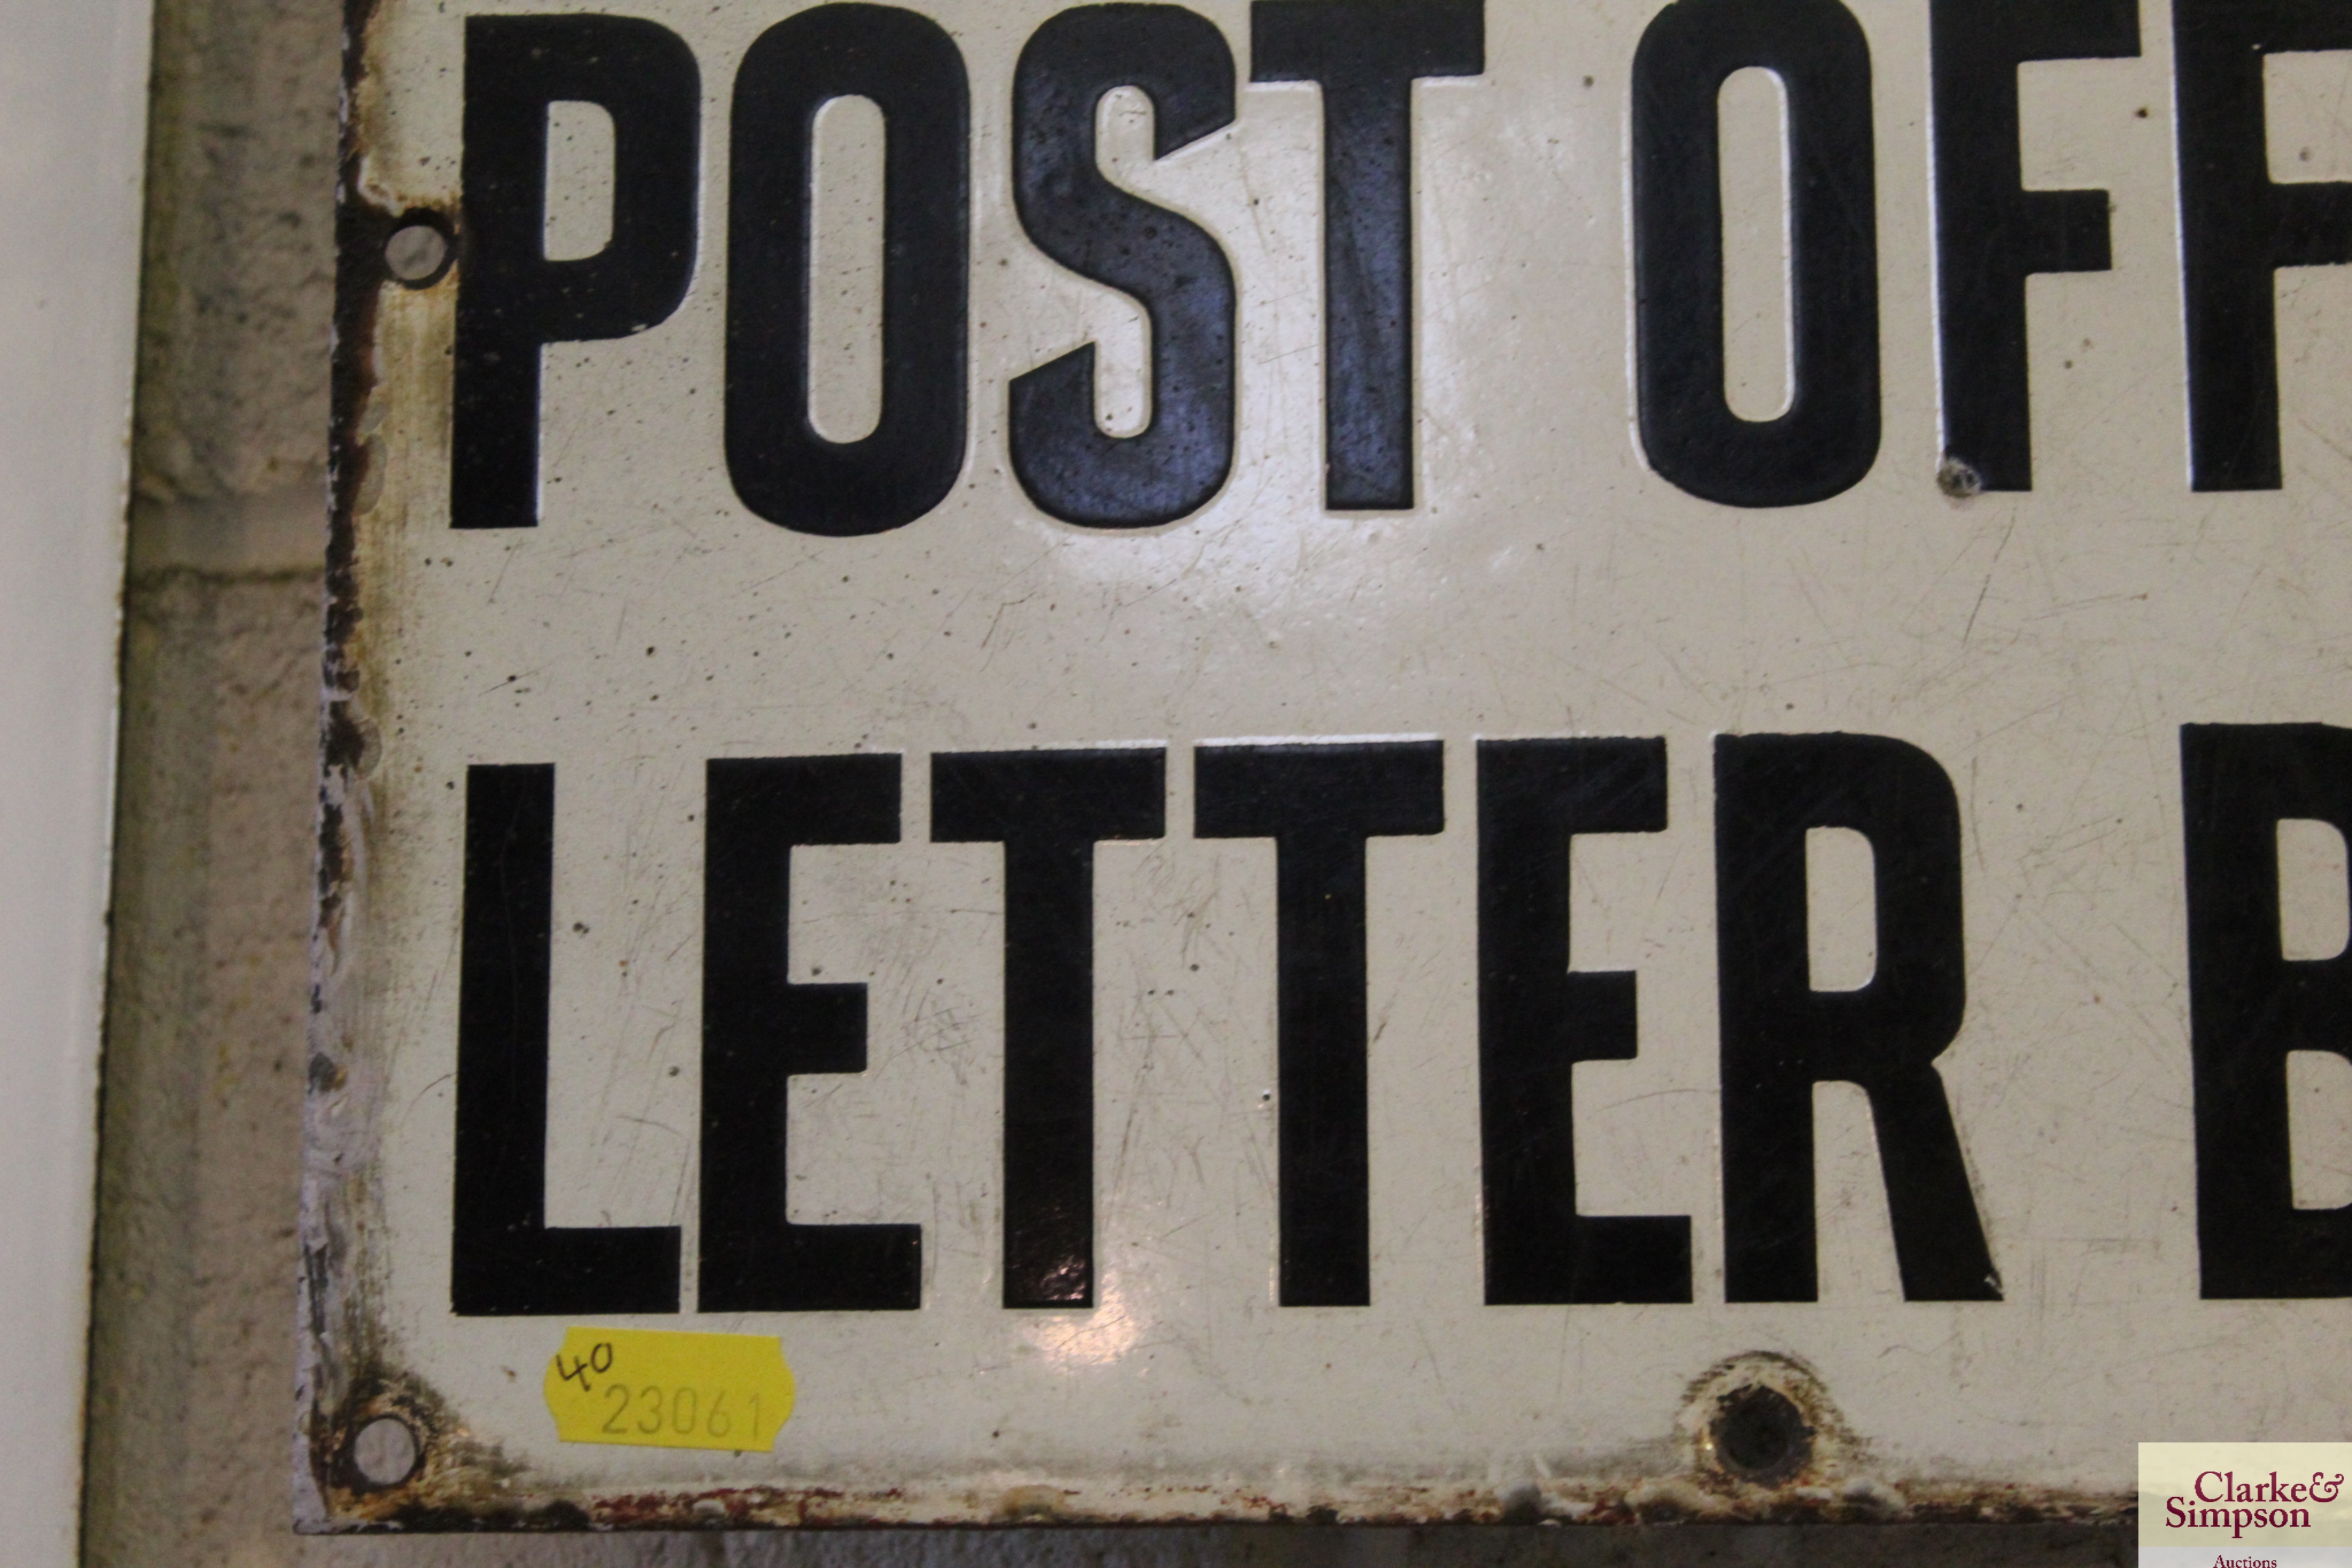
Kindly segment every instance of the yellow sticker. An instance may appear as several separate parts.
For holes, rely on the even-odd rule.
[[[562,1441],[768,1452],[794,1405],[794,1383],[776,1336],[571,1327],[545,1373],[544,1394]]]

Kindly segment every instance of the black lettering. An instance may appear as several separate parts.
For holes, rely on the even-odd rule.
[[[1637,1051],[1635,976],[1630,973],[1571,973],[1568,970],[1570,846],[1577,834],[1658,832],[1666,826],[1665,744],[1657,739],[1479,742],[1480,1073],[1486,1299],[1489,1304],[1688,1302],[1693,1297],[1688,1216],[1588,1216],[1578,1212],[1572,1108],[1572,1068],[1578,1061],[1633,1059]]]
[[[1258,0],[1252,7],[1252,79],[1258,82],[1311,80],[1320,84],[1324,123],[1324,274],[1327,506],[1334,510],[1405,510],[1414,505],[1411,84],[1421,78],[1480,75],[1485,69],[1482,0]]]
[[[2323,820],[2352,838],[2352,730],[2317,724],[2184,725],[2181,736],[2198,1215],[2202,1296],[2210,1300],[2352,1297],[2352,1207],[2297,1209],[2293,1195],[2286,1057],[2292,1050],[2324,1051],[2352,1058],[2352,955],[2291,961],[2282,952],[2277,825],[2286,818]]]
[[[804,758],[713,760],[707,764],[706,866],[699,1309],[705,1311],[912,1310],[920,1306],[921,1227],[913,1224],[798,1224],[787,1219],[788,1079],[801,1074],[863,1072],[867,1059],[866,988],[862,984],[795,984],[787,980],[791,854],[798,845],[892,844],[899,839],[900,764],[896,755],[856,754]]]
[[[2018,68],[2021,62],[2135,56],[2139,50],[2137,0],[1931,0],[1937,243],[1943,433],[1947,456],[1970,468],[1987,490],[2027,490],[2032,488],[2025,279],[2034,273],[2106,270],[2111,265],[2107,192],[2101,190],[2027,191],[2021,187]]]
[[[1839,0],[1674,0],[1650,23],[1635,53],[1632,119],[1638,416],[1643,448],[1654,469],[1688,493],[1728,505],[1757,508],[1818,502],[1848,489],[1870,472],[1880,445],[1880,389],[1871,62],[1863,30]],[[1769,68],[1784,85],[1788,127],[1793,392],[1789,408],[1772,420],[1748,421],[1733,413],[1726,394],[1722,216],[1717,102],[1722,84],[1738,68]]]
[[[528,528],[538,523],[541,348],[548,343],[625,337],[661,322],[677,307],[690,281],[695,253],[700,89],[695,58],[677,36],[648,20],[608,16],[477,16],[467,17],[461,164],[463,229],[456,324],[450,502],[452,527]],[[548,110],[556,101],[588,101],[606,109],[614,125],[614,166],[610,243],[593,257],[550,262],[544,252]]]
[[[1008,1308],[1094,1305],[1094,1096],[1093,870],[1098,840],[1158,838],[1164,833],[1165,752],[1156,749],[941,754],[932,757],[932,836],[935,842],[1001,842],[1004,847],[1004,900],[1003,1304]]]
[[[1104,434],[1094,415],[1095,346],[1090,343],[1013,380],[1010,389],[1012,462],[1020,483],[1041,510],[1066,521],[1098,528],[1146,528],[1171,522],[1207,504],[1228,477],[1234,454],[1235,289],[1231,268],[1218,243],[1191,221],[1118,189],[1099,172],[1096,129],[1099,100],[1119,86],[1138,87],[1153,100],[1155,155],[1164,157],[1233,122],[1234,111],[1234,63],[1221,31],[1205,18],[1174,5],[1111,4],[1083,6],[1054,16],[1030,38],[1020,58],[1013,96],[1014,197],[1024,229],[1041,250],[1075,272],[1124,291],[1141,303],[1150,323],[1151,417],[1142,433],[1121,438]]]
[[[1959,814],[1948,776],[1929,754],[1902,742],[1864,734],[1718,736],[1716,815],[1727,1299],[1732,1301],[1817,1300],[1811,1085],[1846,1081],[1864,1089],[1872,1108],[1903,1289],[1909,1300],[1991,1300],[2001,1299],[1936,1060],[1957,1035],[1966,1006]],[[1805,835],[1813,827],[1847,827],[1869,838],[1875,864],[1876,972],[1865,987],[1836,993],[1811,987]]]
[[[545,1203],[555,770],[550,763],[468,767],[460,955],[451,1287],[452,1311],[469,1316],[677,1312],[679,1309],[680,1237],[677,1227],[550,1227]]]
[[[1273,837],[1276,846],[1279,1297],[1285,1306],[1351,1306],[1370,1304],[1367,1103],[1366,839],[1372,837],[1437,834],[1444,829],[1442,744],[1436,742],[1201,747],[1195,752],[1196,834],[1202,837]]]
[[[2201,491],[2273,489],[2282,486],[2273,273],[2279,268],[2352,262],[2352,183],[2274,184],[2269,178],[2263,58],[2268,53],[2352,49],[2352,11],[2334,0],[2174,0],[2174,51],[2192,489]]]
[[[731,130],[725,431],[727,463],[737,494],[754,513],[791,530],[826,537],[882,533],[925,515],[950,492],[964,463],[968,412],[969,90],[957,46],[937,23],[903,8],[849,3],[824,5],[790,16],[764,31],[746,53],[735,82]],[[881,413],[875,429],[858,440],[834,443],[818,434],[809,416],[809,335],[815,115],[826,101],[849,95],[869,98],[883,112],[886,133]]]

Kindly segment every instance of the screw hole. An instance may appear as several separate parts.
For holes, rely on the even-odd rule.
[[[405,1482],[416,1472],[422,1455],[416,1433],[404,1422],[394,1416],[378,1416],[362,1426],[352,1439],[349,1452],[352,1466],[364,1482],[374,1488],[391,1488]]]
[[[383,254],[386,268],[394,279],[413,288],[424,288],[437,280],[446,268],[452,253],[447,236],[435,224],[410,220],[394,230],[385,243]]]
[[[1986,483],[1980,472],[1970,464],[1956,457],[1947,457],[1939,466],[1936,477],[1937,487],[1948,497],[1954,500],[1968,500],[1982,492]]]
[[[1775,1389],[1751,1384],[1723,1396],[1712,1430],[1716,1456],[1726,1469],[1739,1479],[1759,1486],[1779,1486],[1799,1475],[1811,1461],[1814,1433],[1794,1403]]]

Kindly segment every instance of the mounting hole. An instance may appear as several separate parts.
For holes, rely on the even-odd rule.
[[[371,1487],[388,1488],[403,1484],[416,1472],[422,1455],[417,1435],[404,1420],[385,1415],[365,1423],[352,1438],[349,1452],[352,1466],[362,1480]]]
[[[448,236],[434,223],[409,220],[394,229],[385,243],[383,256],[386,268],[394,279],[415,289],[430,286],[446,270],[452,253]]]
[[[1766,1487],[1780,1485],[1801,1473],[1811,1459],[1814,1433],[1795,1404],[1778,1390],[1753,1384],[1723,1395],[1711,1428],[1715,1453],[1724,1468],[1742,1480]]]

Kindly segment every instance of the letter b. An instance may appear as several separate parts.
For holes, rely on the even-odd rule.
[[[2352,1058],[2352,956],[2290,961],[2282,948],[2276,827],[2284,818],[2320,819],[2352,837],[2352,730],[2315,724],[2184,726],[2181,736],[2198,1211],[2202,1295],[2208,1299],[2352,1297],[2352,1208],[2297,1209],[2293,1199],[2285,1058],[2293,1050],[2327,1051]]]

